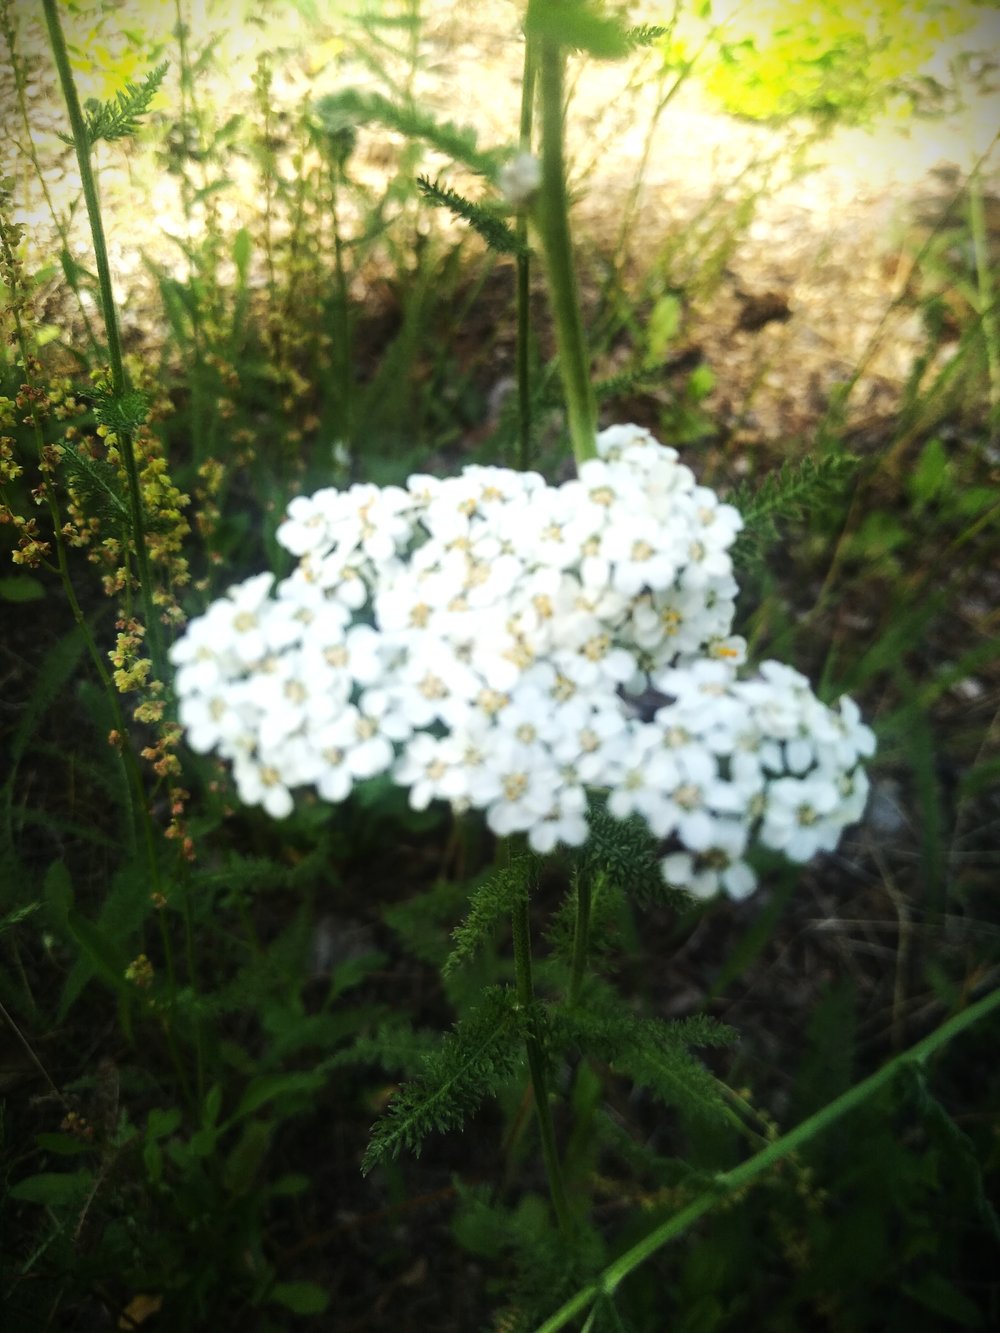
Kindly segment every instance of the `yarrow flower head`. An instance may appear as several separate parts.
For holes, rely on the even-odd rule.
[[[753,837],[799,862],[834,846],[843,828],[860,818],[868,789],[863,763],[874,751],[874,738],[850,700],[826,708],[797,671],[773,661],[741,680],[746,644],[731,632],[737,590],[729,551],[743,521],[643,428],[617,425],[598,435],[597,456],[562,486],[550,486],[539,474],[475,465],[445,480],[414,474],[403,488],[356,485],[292,500],[277,538],[300,562],[278,586],[266,573],[233,587],[190,624],[172,649],[180,718],[193,749],[229,760],[240,797],[280,818],[292,812],[296,788],[313,787],[325,800],[343,801],[357,782],[386,773],[408,789],[415,809],[443,799],[459,810],[478,808],[497,835],[521,833],[538,853],[586,842],[588,799],[599,791],[616,817],[640,816],[663,845],[663,878],[697,895],[746,896],[756,883],[744,856]]]

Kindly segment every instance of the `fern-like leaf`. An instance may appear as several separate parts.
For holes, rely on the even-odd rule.
[[[98,423],[110,431],[117,433],[126,431],[132,433],[147,421],[149,412],[149,398],[138,390],[129,390],[117,395],[108,391],[97,391],[93,393],[94,412]]]
[[[604,1240],[597,1231],[582,1219],[570,1236],[556,1229],[550,1210],[537,1194],[524,1195],[514,1207],[505,1207],[489,1190],[456,1184],[459,1207],[452,1226],[464,1250],[497,1262],[506,1257],[509,1273],[503,1288],[500,1307],[494,1312],[492,1327],[505,1333],[532,1333],[560,1303],[596,1277],[609,1258]]]
[[[513,907],[527,893],[537,874],[537,862],[531,855],[513,858],[509,865],[502,868],[473,890],[466,919],[452,933],[454,947],[443,965],[442,973],[446,978],[477,952],[491,936],[499,921],[510,918]]]
[[[515,1067],[523,1024],[523,1011],[519,1011],[513,991],[508,988],[488,988],[479,1006],[444,1037],[439,1047],[425,1059],[420,1078],[404,1086],[390,1104],[384,1117],[375,1126],[361,1166],[365,1174],[380,1162],[396,1158],[403,1149],[418,1155],[428,1135],[460,1128],[485,1097],[497,1091]]]
[[[814,513],[817,505],[828,502],[841,493],[861,462],[855,455],[830,451],[820,458],[806,457],[794,463],[784,463],[755,488],[745,485],[738,488],[728,499],[743,514],[744,524],[734,551],[735,564],[744,569],[759,565],[769,547],[780,539],[779,521],[798,521]]]
[[[141,118],[148,110],[167,72],[169,62],[161,62],[137,85],[127,81],[124,88],[118,92],[115,99],[103,102],[90,98],[86,104],[85,130],[88,145],[92,146],[102,139],[109,142],[131,137],[137,133],[141,125]],[[61,136],[68,142],[72,143],[72,137]]]
[[[611,815],[600,801],[594,799],[588,812],[589,834],[587,842],[578,854],[580,873],[592,879],[602,874],[609,883],[640,903],[661,902],[685,902],[687,897],[669,889],[664,882],[660,868],[658,848],[644,821],[637,817],[622,820]]]
[[[670,34],[671,29],[663,25],[641,24],[627,28],[625,38],[631,48],[641,48],[650,46]]]
[[[418,176],[417,184],[424,198],[434,206],[446,208],[455,216],[467,221],[482,238],[490,249],[498,253],[526,256],[530,253],[529,248],[503,219],[482,206],[474,203],[437,181],[431,181],[427,176]]]
[[[130,509],[122,487],[118,471],[111,463],[91,458],[85,451],[68,450],[63,459],[63,465],[68,478],[88,514],[117,527],[128,526],[130,522]]]
[[[428,890],[397,903],[386,906],[382,911],[382,919],[393,931],[406,951],[414,957],[435,967],[441,966],[448,953],[448,932],[467,904],[468,894],[463,884],[441,879]]]
[[[312,105],[321,127],[340,133],[346,124],[380,124],[411,139],[419,140],[477,173],[494,178],[502,163],[501,152],[480,150],[474,130],[437,119],[415,106],[402,107],[377,93],[347,89],[324,97]]]
[[[330,1059],[331,1068],[367,1064],[376,1065],[385,1072],[413,1079],[419,1077],[426,1062],[440,1043],[440,1034],[427,1030],[416,1030],[394,1021],[388,1021],[380,1024],[372,1034],[359,1037],[347,1048],[334,1054]]]
[[[594,384],[594,392],[598,401],[602,403],[612,399],[624,396],[655,382],[656,376],[647,368],[640,368],[623,371],[613,376],[598,380]]]
[[[704,1015],[668,1022],[638,1017],[612,988],[592,980],[584,1004],[568,1010],[554,1011],[551,1022],[555,1041],[572,1043],[602,1060],[640,1086],[647,1087],[665,1103],[702,1117],[717,1117],[726,1113],[726,1104],[715,1078],[687,1047],[730,1044],[737,1038],[733,1030]]]

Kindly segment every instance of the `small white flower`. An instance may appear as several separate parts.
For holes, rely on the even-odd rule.
[[[181,695],[178,712],[180,723],[187,733],[188,744],[198,753],[204,754],[214,749],[231,756],[251,749],[255,741],[257,714],[232,686],[202,693]]]
[[[237,756],[234,762],[233,773],[241,800],[247,805],[261,805],[271,817],[279,819],[286,818],[294,807],[293,799],[278,770],[249,756]]]
[[[297,557],[328,548],[332,541],[330,523],[335,514],[340,492],[333,488],[325,488],[308,497],[298,495],[289,502],[284,522],[279,525],[275,536],[279,543]]]
[[[393,770],[393,777],[397,784],[410,788],[409,803],[413,809],[424,810],[433,800],[445,796],[444,783],[452,766],[453,754],[449,753],[447,743],[426,733],[418,733],[412,737]]]
[[[327,749],[344,754],[343,762],[353,777],[359,780],[370,778],[386,770],[393,761],[393,749],[389,740],[381,733],[377,719],[366,715],[354,705],[348,705],[337,717],[317,732],[316,743],[321,752]]]
[[[740,857],[740,851],[726,845],[728,840],[724,832],[716,845],[695,854],[684,852],[672,853],[661,860],[661,872],[666,883],[673,887],[685,889],[696,898],[708,899],[723,891],[736,901],[748,897],[756,887],[756,876],[751,867]]]
[[[778,778],[769,784],[765,812],[760,834],[761,840],[766,846],[783,851],[792,861],[801,862],[809,861],[818,850],[832,850],[839,837],[842,826],[832,817],[841,803],[836,784],[827,777],[818,775],[807,778]]]
[[[278,538],[300,561],[272,598],[269,573],[238,584],[195,619],[171,650],[180,718],[193,749],[230,759],[241,797],[281,818],[292,809],[291,789],[312,785],[325,800],[343,801],[356,782],[389,770],[418,810],[437,798],[482,810],[495,833],[521,832],[539,853],[587,840],[587,788],[604,790],[613,815],[642,817],[655,837],[676,839],[663,874],[699,894],[749,894],[755,880],[743,857],[750,830],[797,861],[834,845],[841,830],[863,813],[868,781],[858,762],[872,754],[875,740],[850,699],[826,709],[799,672],[766,662],[755,679],[737,679],[747,645],[731,633],[737,589],[728,554],[742,520],[639,426],[621,426],[599,433],[597,452],[567,484],[553,488],[537,474],[474,465],[444,480],[414,474],[405,488],[359,484],[292,500]]]

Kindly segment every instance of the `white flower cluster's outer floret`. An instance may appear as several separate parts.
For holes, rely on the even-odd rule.
[[[538,853],[587,840],[587,790],[603,789],[613,815],[642,817],[654,835],[676,847],[661,862],[667,881],[703,897],[722,890],[741,898],[755,885],[744,855],[752,835],[799,862],[834,846],[843,828],[861,817],[868,785],[860,762],[874,751],[874,739],[850,699],[831,710],[817,701],[804,677],[780,663],[766,662],[753,680],[738,679],[746,644],[731,634],[736,588],[729,553],[742,519],[642,428],[617,425],[598,436],[598,457],[581,465],[577,478],[553,488],[537,474],[473,465],[447,480],[414,474],[405,488],[358,485],[293,499],[277,538],[300,562],[275,591],[270,573],[247,579],[209,607],[172,648],[180,717],[192,749],[230,760],[240,797],[279,818],[291,813],[294,788],[312,785],[327,801],[343,801],[356,782],[389,771],[419,810],[435,800],[482,810],[496,835],[522,833]],[[651,690],[660,707],[642,710]]]

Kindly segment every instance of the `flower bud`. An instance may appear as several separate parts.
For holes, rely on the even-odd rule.
[[[498,177],[499,187],[507,202],[517,209],[522,209],[529,203],[541,184],[541,164],[538,158],[529,153],[522,152],[501,168]]]

